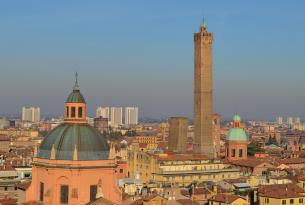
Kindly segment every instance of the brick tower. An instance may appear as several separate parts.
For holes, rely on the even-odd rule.
[[[213,125],[213,113],[212,86],[212,54],[213,34],[207,30],[207,27],[204,20],[200,27],[200,31],[195,33],[194,34],[194,115],[195,137],[195,143],[194,147],[196,152],[206,155],[208,158],[213,159],[215,156],[215,150],[213,140],[213,131],[212,133]]]

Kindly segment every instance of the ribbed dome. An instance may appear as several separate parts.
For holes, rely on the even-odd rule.
[[[55,157],[56,160],[73,160],[76,149],[77,151],[77,160],[95,160],[108,159],[109,153],[109,147],[105,138],[96,130],[88,124],[79,124],[63,123],[55,128],[49,132],[43,141],[39,149],[37,157],[40,158],[51,159],[51,150],[54,143]]]
[[[85,99],[81,93],[80,90],[76,90],[74,89],[69,95],[66,101],[66,103],[86,103]]]
[[[226,138],[226,140],[231,141],[248,141],[248,137],[246,133],[243,129],[239,128],[231,128]]]
[[[66,103],[86,103],[85,100],[85,99],[81,93],[80,90],[78,82],[78,73],[76,73],[75,76],[75,84],[73,88],[73,90],[69,95],[66,101]]]

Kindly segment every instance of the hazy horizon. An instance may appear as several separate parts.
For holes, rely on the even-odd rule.
[[[78,70],[80,87],[88,103],[89,113],[92,117],[97,106],[138,106],[141,117],[158,119],[173,116],[186,116],[191,118],[193,114],[193,33],[197,31],[204,15],[208,26],[208,30],[214,33],[213,59],[214,63],[214,112],[222,115],[226,119],[230,119],[236,112],[244,119],[273,119],[277,116],[305,117],[305,99],[304,88],[305,64],[303,56],[305,52],[305,29],[303,25],[305,21],[305,2],[293,1],[264,1],[246,2],[241,0],[232,2],[222,1],[160,1],[146,2],[140,1],[116,2],[92,1],[88,2],[78,1],[65,2],[61,1],[43,2],[35,0],[29,0],[16,4],[11,1],[3,2],[0,11],[1,30],[0,35],[0,72],[1,114],[20,114],[22,106],[40,106],[43,115],[60,115],[64,110],[64,103],[74,84],[74,73]]]

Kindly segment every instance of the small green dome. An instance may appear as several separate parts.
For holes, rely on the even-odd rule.
[[[231,128],[226,138],[227,141],[248,141],[248,137],[246,133],[243,129],[239,128]]]
[[[69,95],[66,101],[66,103],[86,103],[85,99],[79,90],[75,90],[75,88]]]
[[[66,103],[86,103],[85,99],[82,94],[81,95],[80,88],[78,82],[78,73],[76,73],[75,76],[75,84],[73,88],[73,90],[69,95],[66,101]]]
[[[234,115],[233,117],[233,121],[241,121],[241,117],[238,115]]]
[[[52,147],[54,144],[55,154],[55,160],[73,160],[74,151],[76,146],[77,152],[78,160],[99,160],[108,159],[109,153],[109,147],[106,138],[102,136],[99,132],[88,124],[79,124],[63,123],[58,126],[49,132],[40,145],[37,157],[39,158],[50,159],[51,155]]]

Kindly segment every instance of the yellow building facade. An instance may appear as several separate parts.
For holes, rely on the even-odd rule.
[[[205,156],[198,154],[181,154],[173,153],[153,154],[144,152],[139,149],[131,147],[128,152],[128,165],[129,177],[133,177],[137,176],[145,183],[153,182],[159,187],[174,185],[182,187],[195,182],[213,181],[214,182],[221,181],[225,179],[235,179],[240,177],[239,169],[234,169],[223,163],[219,160],[210,161]]]
[[[259,197],[259,205],[290,205],[304,205],[305,203],[305,197],[300,197],[288,198],[283,197],[285,198],[280,197],[282,198],[263,197]]]

